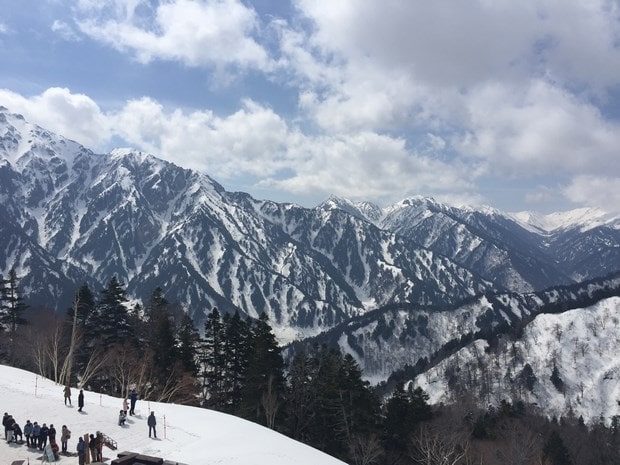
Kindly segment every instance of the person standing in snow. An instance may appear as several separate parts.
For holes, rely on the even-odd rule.
[[[104,438],[102,433],[98,431],[97,430],[96,437],[97,461],[102,462],[103,460],[103,454]]]
[[[32,445],[33,426],[29,419],[27,421],[23,429],[23,432],[26,438],[26,441],[27,447],[31,447]]]
[[[43,450],[47,444],[49,429],[46,424],[44,422],[40,429],[38,445],[40,450]]]
[[[56,440],[56,429],[55,429],[53,424],[50,424],[48,435],[50,442],[55,442]]]
[[[7,422],[9,418],[9,415],[6,411],[3,416],[2,424],[3,424],[5,432],[5,439],[7,439],[8,428],[7,427]]]
[[[61,431],[61,444],[62,452],[65,453],[67,452],[67,447],[68,439],[70,439],[71,435],[71,431],[68,429],[66,425],[63,425]]]
[[[65,405],[67,405],[67,400],[70,406],[71,404],[71,389],[69,385],[66,385],[64,389],[64,397]]]
[[[79,465],[85,465],[85,453],[86,445],[82,437],[79,437],[78,443],[76,448],[78,455],[78,457]]]
[[[78,411],[81,412],[84,406],[84,396],[83,391],[81,388],[78,397]]]
[[[130,396],[131,407],[129,413],[131,416],[135,415],[135,407],[137,400],[138,396],[135,390],[132,389]]]
[[[97,456],[96,449],[97,449],[96,445],[97,445],[95,436],[92,434],[90,434],[90,438],[88,446],[90,451],[91,461],[95,461]]]
[[[151,437],[151,433],[152,433],[154,438],[156,438],[156,419],[154,413],[154,411],[151,411],[150,415],[148,418],[147,423],[149,427],[149,438]]]
[[[124,411],[126,415],[128,412],[129,411],[127,398],[124,398],[123,401],[122,406],[123,404],[123,411]]]
[[[31,443],[31,447],[35,448],[39,448],[40,434],[41,428],[35,420],[33,427],[32,439]]]
[[[9,442],[13,441],[14,437],[14,426],[16,422],[12,416],[13,415],[8,415],[8,418],[6,419],[5,428],[5,437],[7,441],[8,442]]]

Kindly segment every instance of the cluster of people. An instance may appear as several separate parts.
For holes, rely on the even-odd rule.
[[[57,431],[52,423],[48,427],[46,423],[39,425],[38,421],[32,422],[28,419],[22,429],[11,415],[5,412],[3,418],[3,424],[5,431],[5,438],[8,442],[23,443],[25,438],[27,447],[42,450],[47,446],[48,442],[57,460],[61,451],[66,453],[68,449],[68,441],[71,436],[71,432],[66,425],[62,426],[60,438],[61,447],[59,447],[56,439]]]
[[[19,437],[19,442],[22,443],[23,441],[23,435],[22,430],[18,423],[15,420],[12,415],[11,415],[6,412],[5,411],[2,424],[3,424],[5,432],[5,438],[8,443],[13,442],[18,442],[17,438]]]
[[[79,464],[82,465],[84,464],[86,449],[88,448],[90,452],[91,461],[103,462],[103,447],[105,443],[105,439],[103,433],[97,431],[96,434],[90,434],[88,444],[81,436],[78,441],[77,448]]]
[[[27,447],[48,451],[50,447],[57,461],[61,452],[68,453],[68,441],[71,437],[71,432],[66,425],[62,426],[60,437],[60,449],[56,440],[57,431],[52,423],[48,427],[45,422],[41,425],[37,422],[26,421],[23,431],[13,416],[5,412],[3,418],[3,424],[5,431],[5,438],[7,442],[13,442],[23,444],[25,435]],[[105,443],[105,436],[97,430],[96,434],[90,434],[87,442],[80,436],[78,440],[77,449],[80,465],[84,464],[86,449],[90,451],[91,461],[103,461],[103,447]],[[123,407],[119,412],[118,425],[124,426],[127,420],[128,415],[135,415],[135,408],[138,396],[133,389],[128,398],[123,399]],[[156,419],[153,411],[148,417],[149,437],[156,437]],[[65,404],[71,406],[71,390],[69,386],[65,386],[63,391]],[[82,411],[84,404],[84,391],[80,389],[78,400],[78,411]],[[130,399],[131,406],[127,405]],[[49,448],[45,449],[49,442]]]

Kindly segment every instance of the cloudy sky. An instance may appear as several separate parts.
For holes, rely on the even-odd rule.
[[[620,0],[239,0],[0,0],[0,104],[32,121],[101,152],[120,146],[134,147],[209,175],[230,190],[242,190],[260,198],[313,206],[331,194],[385,205],[414,194],[428,195],[453,204],[486,204],[506,211],[535,210],[546,212],[588,206],[620,211]]]

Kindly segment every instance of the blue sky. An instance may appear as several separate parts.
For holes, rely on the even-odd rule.
[[[260,198],[313,206],[333,194],[356,200],[371,200],[383,206],[412,195],[426,195],[454,204],[486,204],[506,211],[533,210],[546,212],[589,206],[620,211],[620,0],[486,0],[429,2],[425,0],[245,0],[0,0],[0,104],[47,128],[101,152],[127,145],[208,174],[229,190],[241,190]]]

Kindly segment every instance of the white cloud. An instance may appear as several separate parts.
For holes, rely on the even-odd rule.
[[[8,33],[8,28],[5,24],[0,22],[0,34],[4,34]]]
[[[179,109],[168,111],[159,103],[149,98],[144,98],[137,100],[129,101],[120,112],[113,116],[115,131],[126,140],[157,155],[183,166],[200,170],[218,178],[228,179],[246,174],[258,176],[270,176],[287,164],[285,146],[288,134],[287,126],[281,118],[270,109],[261,106],[251,101],[246,101],[243,108],[233,114],[223,118],[215,116],[211,111],[200,111],[184,112]]]
[[[59,20],[55,20],[51,27],[52,31],[60,35],[64,40],[71,41],[77,41],[81,40],[79,35],[76,32],[71,26],[64,22]]]
[[[233,66],[238,68],[267,70],[272,65],[267,52],[252,36],[258,32],[259,23],[255,12],[237,0],[200,1],[196,0],[177,0],[158,2],[155,7],[136,0],[117,0],[106,8],[96,9],[88,2],[82,5],[83,18],[79,22],[82,32],[121,51],[131,51],[140,62],[146,63],[158,59],[179,61],[189,66],[226,67]]]
[[[523,176],[553,174],[565,174],[584,173],[597,174],[613,172],[620,174],[620,166],[617,162],[620,143],[620,124],[606,120],[597,108],[590,104],[579,100],[573,95],[543,81],[535,80],[526,88],[495,84],[483,86],[467,95],[464,101],[470,118],[462,122],[469,132],[458,144],[458,148],[464,152],[488,160],[491,172]]]
[[[325,195],[332,193],[358,199],[392,200],[416,193],[450,193],[473,191],[472,179],[462,175],[468,170],[458,164],[452,165],[407,151],[404,140],[368,132],[314,137],[297,135],[296,139],[289,142],[289,150],[291,157],[295,162],[290,168],[294,174],[284,179],[270,179],[263,181],[262,185],[300,194],[314,194],[321,193]]]
[[[53,87],[39,95],[31,97],[26,97],[6,89],[0,89],[0,102],[11,111],[22,114],[27,119],[47,129],[74,140],[93,149],[97,149],[107,142],[110,135],[109,125],[105,115],[101,111],[98,105],[88,96],[81,94],[72,94],[69,89]]]
[[[571,201],[580,205],[587,206],[599,207],[610,212],[620,212],[620,176],[598,176],[585,175],[581,176],[576,176],[563,190],[563,194]]]

